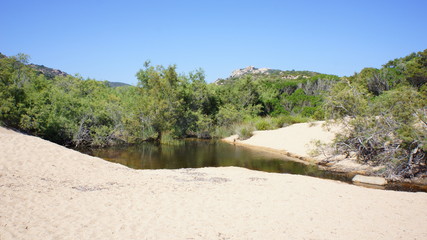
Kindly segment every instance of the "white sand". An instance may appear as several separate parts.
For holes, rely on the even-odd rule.
[[[334,138],[336,133],[341,129],[337,126],[329,126],[329,128],[323,127],[324,121],[319,121],[315,122],[294,124],[286,127],[273,130],[259,131],[254,131],[252,137],[246,140],[238,140],[236,135],[223,139],[226,141],[239,143],[243,145],[262,147],[268,149],[288,152],[297,156],[308,159],[312,158],[317,159],[312,156],[312,152],[316,149],[315,142],[318,142],[327,144],[331,143]],[[321,158],[324,156],[318,156]]]
[[[315,122],[294,124],[289,126],[273,130],[259,131],[254,131],[253,136],[246,140],[239,140],[237,134],[224,139],[224,141],[244,146],[256,148],[263,150],[277,152],[288,156],[296,160],[300,159],[304,162],[309,162],[314,163],[328,160],[328,165],[327,169],[343,172],[350,172],[366,174],[381,169],[381,166],[373,167],[357,163],[354,158],[345,158],[345,156],[336,156],[332,154],[333,149],[324,147],[320,152],[316,146],[316,142],[325,145],[331,144],[336,134],[342,130],[339,125],[332,125],[324,126],[325,121],[317,121]]]
[[[0,239],[220,239],[412,239],[425,239],[427,235],[427,194],[387,191],[364,188],[333,181],[303,176],[258,172],[235,167],[173,170],[134,170],[76,152],[38,138],[19,134],[0,128]]]

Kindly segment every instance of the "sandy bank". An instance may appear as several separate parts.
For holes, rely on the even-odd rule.
[[[38,138],[15,133],[0,127],[0,239],[211,239],[424,239],[427,233],[424,224],[427,220],[427,194],[376,190],[363,188],[338,182],[294,175],[258,172],[235,167],[169,170],[134,170],[79,153]]]
[[[246,145],[261,147],[268,149],[276,150],[290,153],[305,159],[311,159],[311,161],[321,160],[322,156],[314,157],[309,153],[315,149],[313,143],[316,141],[320,141],[326,143],[330,143],[333,139],[335,135],[339,130],[338,126],[331,127],[328,129],[322,127],[324,121],[316,121],[318,122],[306,123],[300,123],[291,125],[286,127],[273,130],[259,131],[254,131],[253,136],[246,140],[237,140],[237,134],[223,140],[239,143]]]
[[[316,150],[316,143],[331,144],[335,136],[340,130],[339,125],[332,125],[324,126],[325,121],[317,121],[315,122],[294,124],[286,127],[273,130],[261,131],[255,131],[250,139],[243,140],[239,140],[237,134],[224,139],[223,140],[234,144],[256,148],[263,150],[277,152],[296,159],[311,163],[318,163],[327,160],[332,155],[328,153],[325,154]],[[372,172],[380,168],[374,168],[366,165],[362,165],[351,159],[344,159],[344,156],[339,156],[334,159],[335,160],[339,159],[339,161],[333,161],[329,162],[327,169],[341,172],[368,173]]]

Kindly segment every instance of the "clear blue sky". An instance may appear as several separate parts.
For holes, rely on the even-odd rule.
[[[142,67],[145,60],[150,60],[155,65],[177,64],[179,73],[187,73],[200,67],[205,70],[208,82],[227,77],[232,70],[251,65],[286,70],[309,70],[342,76],[351,75],[365,67],[378,67],[390,60],[427,48],[427,0],[348,0],[276,1],[272,0],[254,1],[221,1],[186,0],[174,1],[102,1],[82,0],[64,1],[2,0],[0,19],[0,52],[8,56],[23,52],[31,56],[31,62],[59,69],[69,73],[102,80],[117,81],[136,84],[135,73]]]

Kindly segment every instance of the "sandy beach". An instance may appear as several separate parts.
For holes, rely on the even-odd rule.
[[[135,170],[80,153],[41,139],[0,128],[0,240],[17,239],[347,239],[425,239],[427,232],[425,225],[427,218],[427,193],[411,193],[369,189],[335,181],[295,175],[259,172],[236,167],[166,170]]]

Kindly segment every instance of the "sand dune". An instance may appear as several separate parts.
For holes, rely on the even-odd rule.
[[[0,239],[213,239],[403,239],[425,239],[427,231],[424,225],[427,220],[427,193],[396,192],[363,188],[343,183],[303,176],[258,172],[235,167],[168,170],[134,170],[79,153],[35,137],[19,134],[0,127]]]

